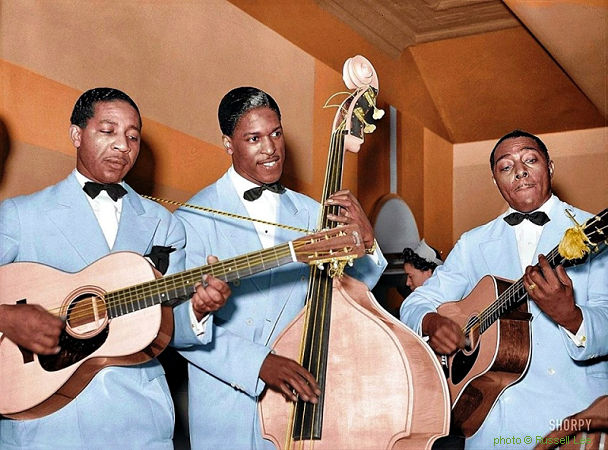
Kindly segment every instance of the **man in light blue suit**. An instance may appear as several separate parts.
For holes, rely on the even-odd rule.
[[[287,400],[294,401],[297,395],[305,401],[316,402],[320,391],[312,375],[295,361],[271,352],[271,347],[278,335],[303,308],[309,276],[309,267],[295,263],[234,282],[230,301],[213,315],[213,341],[206,345],[191,347],[181,352],[189,361],[189,415],[191,444],[194,449],[240,449],[273,447],[271,443],[262,439],[257,410],[258,398],[266,387],[282,392]],[[232,167],[215,183],[195,195],[189,202],[267,221],[308,229],[316,228],[320,206],[312,199],[277,184],[282,173],[285,156],[285,145],[278,106],[272,97],[259,89],[244,87],[232,90],[221,101],[218,114],[226,151],[232,158]],[[223,259],[268,247],[300,237],[300,233],[257,223],[214,216],[180,208],[175,215],[184,222],[187,238],[186,267],[199,265],[209,253]],[[332,220],[359,224],[367,248],[375,247],[373,230],[357,200],[347,191],[341,191],[330,197],[334,204],[342,206],[342,214],[328,217]],[[376,283],[386,264],[381,252],[357,260],[352,274],[372,287]]]
[[[6,200],[0,206],[0,264],[22,261],[39,262],[67,272],[76,272],[111,252],[130,251],[145,255],[155,247],[169,249],[168,273],[183,270],[185,236],[182,224],[161,206],[142,198],[122,181],[135,162],[140,148],[141,118],[135,102],[123,92],[108,88],[97,88],[85,92],[77,101],[71,118],[70,137],[77,150],[77,168],[64,180],[39,192]],[[133,448],[172,448],[174,409],[162,367],[156,359],[140,365],[127,367],[108,367],[99,372],[75,399],[56,412],[36,420],[0,420],[0,449],[26,448],[31,449],[68,448],[72,449]],[[211,334],[195,335],[191,323],[197,324],[207,313],[223,304],[229,293],[228,285],[209,276],[206,280],[207,287],[199,285],[191,301],[176,309],[176,333],[181,341],[197,344],[208,342]],[[13,314],[20,315],[22,305],[7,306]],[[129,267],[116,267],[117,274]]]
[[[466,448],[533,448],[539,438],[558,426],[565,417],[586,408],[600,395],[608,393],[608,258],[608,251],[595,255],[584,263],[566,270],[561,265],[553,270],[544,256],[561,241],[566,229],[574,225],[564,211],[570,210],[580,224],[592,216],[559,200],[550,190],[554,167],[545,145],[538,137],[517,129],[500,139],[492,152],[490,159],[494,181],[510,208],[505,214],[488,223],[463,234],[446,260],[424,284],[415,291],[401,307],[401,321],[428,337],[430,346],[440,354],[450,354],[464,346],[465,338],[459,326],[447,317],[437,314],[436,309],[442,302],[458,300],[468,294],[482,277],[489,274],[513,280],[521,278],[530,297],[529,310],[532,315],[531,330],[531,357],[528,368],[522,379],[503,392],[479,430],[465,442]]]

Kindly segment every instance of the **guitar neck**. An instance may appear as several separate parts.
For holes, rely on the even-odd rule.
[[[224,281],[229,282],[295,261],[291,241],[281,245],[192,269],[155,280],[115,291],[109,292],[105,295],[109,318],[117,317],[159,304],[166,304],[174,306],[190,299],[195,290],[194,286],[197,282],[201,282],[203,274],[208,274]]]
[[[481,334],[492,325],[497,320],[505,314],[512,311],[524,302],[528,300],[528,293],[524,286],[523,277],[510,286],[492,303],[480,314],[479,321],[479,329]],[[558,246],[555,246],[546,256],[550,266],[554,268],[566,262],[573,263],[573,261],[568,261],[558,253]]]

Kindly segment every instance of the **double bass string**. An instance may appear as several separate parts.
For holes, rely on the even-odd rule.
[[[330,277],[320,271],[317,267],[313,267],[309,280],[306,315],[304,333],[300,348],[300,361],[314,376],[321,388],[322,394],[317,405],[302,401],[300,427],[295,436],[293,434],[293,430],[296,425],[298,403],[293,405],[286,438],[286,448],[291,448],[293,437],[299,437],[300,447],[304,445],[304,437],[309,436],[314,445],[313,437],[318,413],[317,408],[321,408],[325,388],[324,384],[325,380],[326,360],[323,360],[327,352],[324,336],[329,333],[326,329],[330,324],[328,320],[331,306],[332,282]],[[324,204],[330,194],[340,190],[344,152],[344,131],[345,125],[344,120],[332,134],[324,185],[321,202]],[[328,206],[323,205],[319,223],[320,228],[329,228],[330,222],[327,218],[328,210],[337,215],[340,207],[336,205]],[[312,413],[312,422],[308,431],[304,429],[307,425],[305,418],[310,409]],[[306,344],[311,345],[306,362]],[[315,344],[319,346],[315,353]]]

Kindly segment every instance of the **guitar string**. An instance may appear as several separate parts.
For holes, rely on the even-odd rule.
[[[168,287],[181,289],[185,288],[184,283],[194,284],[205,269],[212,275],[224,275],[228,273],[233,273],[245,268],[251,268],[252,264],[257,265],[267,259],[268,255],[274,253],[276,260],[292,255],[287,244],[282,244],[275,247],[256,252],[230,260],[226,260],[168,276],[162,279],[158,279],[121,289],[117,291],[106,293],[104,299],[110,308],[121,304],[134,306],[136,301],[141,308],[142,296],[156,295],[166,292]],[[336,253],[319,256],[319,252],[302,252],[301,247],[309,245],[309,240],[305,237],[293,242],[295,250],[299,250],[300,256],[310,256],[320,261],[326,257],[340,257]],[[69,316],[73,320],[91,313],[85,308],[78,308],[82,311],[79,316],[75,313]],[[343,249],[351,253],[353,247],[347,245]],[[133,300],[134,294],[138,297]],[[128,302],[122,302],[125,298]],[[348,257],[346,254],[341,257]],[[214,269],[219,268],[219,272]],[[91,308],[96,307],[91,304]]]
[[[507,304],[521,300],[522,296],[527,295],[527,293],[523,287],[523,278],[514,283],[494,302],[487,308],[480,313],[478,316],[484,320],[477,320],[476,324],[462,330],[466,333],[481,326],[480,322],[486,323],[498,310],[506,309],[511,305]],[[588,233],[590,237],[597,233],[604,236],[603,230],[608,228],[608,225],[603,227],[597,227]],[[558,247],[555,247],[547,256],[548,260],[551,261],[559,257]],[[585,227],[592,225],[599,216],[595,216],[588,221]],[[491,324],[484,328],[484,330],[488,328]],[[519,293],[523,290],[523,293]]]
[[[488,321],[498,310],[507,309],[511,303],[520,301],[522,297],[528,295],[523,285],[523,277],[514,283],[505,291],[504,295],[502,295],[485,310],[480,313],[480,317],[483,316],[484,323]],[[558,247],[556,247],[547,254],[547,259],[556,265],[557,258],[562,257],[562,262],[568,260],[559,254]],[[603,230],[608,228],[608,225],[602,227],[595,227],[594,229],[587,233],[588,238],[593,237],[596,233],[604,237],[604,232]],[[594,216],[588,220],[584,227],[587,228],[597,221],[600,216]],[[484,330],[488,328],[491,324],[487,325]],[[501,300],[503,296],[507,297],[505,299]],[[477,325],[474,329],[480,326],[482,325]]]
[[[480,327],[483,322],[484,326],[488,320],[496,313],[500,310],[499,315],[503,308],[506,310],[511,306],[511,303],[520,301],[522,297],[528,295],[523,285],[523,276],[508,288],[493,302],[485,309],[481,311],[474,325],[467,324],[463,330],[465,335],[475,330]],[[596,227],[586,235],[591,238],[594,234],[604,235],[604,230],[608,229],[608,225],[601,227]],[[547,260],[552,261],[560,256],[557,246],[547,254]],[[593,223],[597,216],[589,219],[588,224],[583,225],[587,227]],[[482,333],[493,323],[493,321],[485,327]],[[562,257],[565,261],[567,259]],[[519,293],[523,290],[523,293]]]
[[[192,282],[192,284],[199,280],[198,273],[208,269],[208,274],[221,276],[230,273],[249,267],[253,264],[256,265],[265,260],[264,256],[270,254],[274,248],[268,252],[259,252],[266,254],[256,258],[252,259],[246,255],[236,260],[236,264],[228,269],[224,268],[231,260],[214,263],[210,265],[203,266],[154,280],[149,281],[117,290],[105,293],[104,299],[116,297],[120,300],[121,294],[124,294],[122,298],[127,298],[133,295],[134,291],[146,289],[147,285],[152,285],[156,284],[160,285],[169,286],[172,282],[176,288],[180,277],[182,282]],[[147,293],[158,294],[164,292],[169,289],[159,287],[156,291],[148,288]],[[290,255],[289,251],[282,250],[282,252],[277,255],[277,259]],[[120,301],[109,303],[109,307],[119,305]],[[61,307],[49,310],[49,312],[60,310]],[[190,280],[191,276],[196,276],[196,280]],[[222,270],[215,271],[216,267]],[[247,260],[251,262],[240,262]],[[75,318],[82,318],[81,316]]]
[[[185,282],[193,284],[199,280],[198,273],[207,270],[209,275],[220,276],[246,269],[264,262],[270,254],[274,253],[277,260],[292,255],[287,243],[252,254],[245,255],[233,260],[226,260],[168,276],[164,278],[153,280],[106,293],[104,297],[108,308],[123,304],[133,304],[141,301],[141,295],[145,294],[149,296],[156,295],[168,291],[167,287],[177,288],[185,288],[181,284]],[[302,252],[300,248],[310,244],[306,242],[293,241],[294,250],[299,250],[299,253],[305,257],[313,257],[318,260],[324,258],[319,256],[318,252]],[[72,320],[85,317],[95,309],[92,304],[90,309],[78,308],[79,314],[69,316]],[[59,311],[64,308],[59,307],[48,311],[52,313]],[[139,295],[137,299],[133,300],[132,295]],[[336,255],[327,254],[328,258]],[[108,302],[108,297],[115,300]],[[197,276],[195,280],[191,280],[193,276]],[[183,282],[178,286],[177,281]],[[129,302],[123,302],[126,298]]]
[[[108,307],[113,307],[122,303],[125,305],[133,305],[137,302],[141,307],[141,295],[156,295],[166,292],[168,287],[175,287],[179,285],[175,284],[182,279],[179,288],[184,288],[183,283],[185,282],[193,284],[201,277],[197,275],[205,270],[209,270],[207,273],[220,276],[229,273],[237,272],[242,269],[249,268],[253,265],[257,265],[267,259],[263,257],[257,258],[250,258],[242,257],[243,260],[247,259],[248,262],[241,263],[239,258],[234,265],[229,265],[230,261],[222,261],[214,264],[193,269],[180,273],[171,275],[162,279],[154,280],[111,292],[106,293],[105,299]],[[267,249],[266,256],[271,253],[275,253],[276,260],[292,255],[287,246],[286,248],[277,253],[275,248]],[[70,315],[71,319],[81,318],[84,314],[86,317],[87,311],[79,315]],[[303,252],[299,251],[303,255],[310,255],[318,258],[318,254]],[[307,244],[304,242],[301,244],[297,243],[293,246],[297,249]],[[137,299],[133,300],[133,295],[137,295]],[[192,279],[193,275],[196,275],[196,279]],[[128,302],[121,301],[128,298]],[[219,267],[218,271],[214,270]],[[157,287],[162,285],[165,287]]]

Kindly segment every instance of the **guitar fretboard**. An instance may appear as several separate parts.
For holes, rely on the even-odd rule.
[[[510,286],[473,321],[469,322],[463,331],[467,333],[477,326],[481,334],[488,329],[493,323],[506,313],[511,311],[522,303],[528,300],[528,293],[524,285],[522,277]],[[608,208],[597,215],[589,219],[584,226],[584,234],[588,240],[587,243],[588,247],[594,248],[607,239],[606,229],[607,229],[606,221],[608,216]],[[546,255],[549,265],[554,268],[561,264],[566,265],[575,265],[586,259],[584,258],[572,260],[563,257],[558,250],[559,246],[556,246]]]
[[[189,270],[115,291],[109,292],[105,295],[109,318],[117,317],[159,304],[169,304],[173,306],[189,299],[195,291],[194,285],[198,282],[202,282],[202,275],[208,274],[227,282],[255,274],[294,261],[289,242],[281,245]]]

